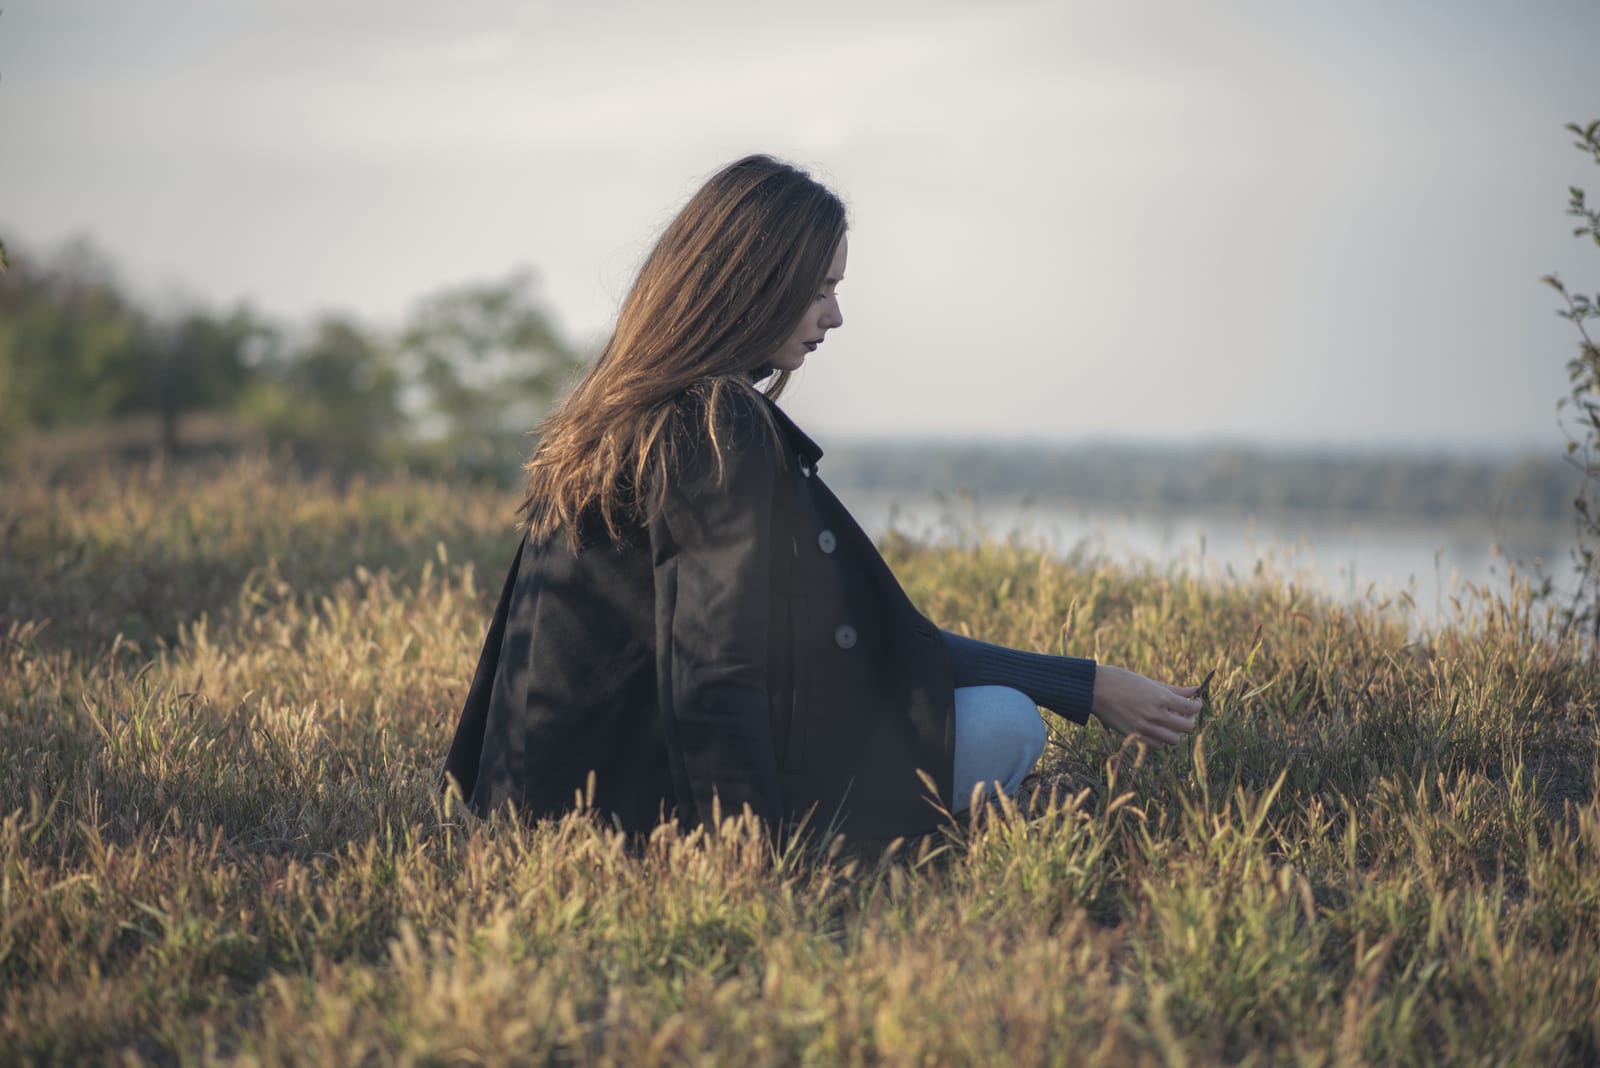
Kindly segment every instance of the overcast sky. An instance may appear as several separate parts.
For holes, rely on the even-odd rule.
[[[807,166],[844,196],[853,217],[843,327],[813,357],[786,405],[815,436],[906,435],[1247,440],[1268,443],[1560,448],[1553,410],[1577,336],[1537,277],[1550,271],[1600,290],[1600,249],[1574,241],[1564,210],[1570,183],[1600,192],[1600,171],[1571,146],[1562,124],[1600,118],[1600,5],[1591,0],[1522,3],[822,2],[776,5],[737,0],[679,0],[675,3],[283,0],[21,0],[0,13],[0,232],[10,244],[41,249],[78,233],[93,237],[143,293],[254,305],[296,320],[332,308],[393,325],[420,294],[532,266],[559,322],[578,342],[598,342],[651,238],[703,178],[737,155],[766,150]]]

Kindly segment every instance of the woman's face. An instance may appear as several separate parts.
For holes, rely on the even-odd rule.
[[[842,326],[843,320],[836,292],[837,285],[844,278],[847,256],[847,238],[841,236],[822,288],[813,298],[805,313],[770,362],[775,369],[781,371],[794,371],[800,368],[808,354],[821,344],[829,330]]]

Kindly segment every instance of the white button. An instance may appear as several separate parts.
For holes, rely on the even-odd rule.
[[[833,553],[836,547],[836,539],[834,534],[828,530],[822,530],[818,536],[818,543],[819,547],[823,553],[828,554]]]
[[[847,624],[837,627],[834,635],[836,643],[841,649],[850,649],[856,644],[857,636],[855,629]]]
[[[800,471],[803,476],[809,478],[812,474],[812,468],[802,455],[799,460]]]

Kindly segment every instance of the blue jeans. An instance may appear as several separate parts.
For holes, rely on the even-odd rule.
[[[966,811],[979,785],[989,797],[996,786],[1006,795],[1014,796],[1024,777],[1043,754],[1047,738],[1046,728],[1033,699],[1015,689],[1000,685],[963,686],[955,689],[955,736],[952,811]]]

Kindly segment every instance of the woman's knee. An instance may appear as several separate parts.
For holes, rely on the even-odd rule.
[[[1013,688],[991,685],[961,688],[956,691],[957,778],[983,782],[1000,781],[1011,792],[1043,754],[1047,741],[1047,730],[1032,699]]]
[[[1042,754],[1047,743],[1047,730],[1035,704],[1030,697],[1015,688],[996,685],[960,689],[957,694],[970,694],[970,700],[982,709],[980,716],[983,731],[997,744],[1032,753],[1035,759]]]
[[[1013,711],[1010,718],[1019,743],[1029,755],[1030,766],[1044,754],[1048,740],[1048,733],[1044,720],[1040,715],[1038,707],[1032,699],[1019,691],[1011,690],[1017,700],[1012,702]]]

